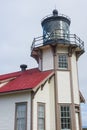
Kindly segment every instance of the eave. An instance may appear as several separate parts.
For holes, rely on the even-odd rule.
[[[85,99],[82,94],[80,90],[79,92],[80,98],[80,103],[85,103]]]

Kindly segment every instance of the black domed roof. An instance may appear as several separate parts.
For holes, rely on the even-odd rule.
[[[54,17],[56,15],[58,15],[58,11],[55,9],[54,8],[53,13]]]

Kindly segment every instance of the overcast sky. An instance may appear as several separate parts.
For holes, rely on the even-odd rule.
[[[20,65],[23,64],[27,64],[28,68],[32,68],[37,66],[37,65],[36,61],[32,58],[30,56],[31,51],[30,50],[31,45],[34,37],[40,36],[42,35],[41,20],[43,17],[47,15],[52,13],[53,9],[58,9],[59,13],[61,13],[67,15],[71,18],[71,29],[70,29],[72,34],[76,34],[84,41],[85,45],[85,52],[79,59],[78,63],[79,81],[80,90],[81,90],[87,102],[87,54],[87,0],[35,0],[0,0],[0,74],[11,73],[9,72],[19,71],[20,69]],[[82,121],[84,126],[87,125],[87,104],[83,105],[82,106]]]

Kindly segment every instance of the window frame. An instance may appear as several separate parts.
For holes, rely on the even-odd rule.
[[[71,125],[72,122],[71,117],[71,106],[68,104],[61,104],[60,107],[60,124],[61,130],[66,130],[64,129],[68,130],[72,130],[72,125],[71,127],[72,123]],[[69,117],[61,117],[61,111],[62,113],[61,108],[62,107],[69,107],[69,111],[63,111],[64,113],[69,112]],[[70,122],[68,123],[67,121],[67,126],[69,124],[70,126],[70,128],[62,128],[62,124],[61,119],[70,119]]]
[[[19,102],[15,103],[15,130],[17,130],[17,107],[19,106],[26,105],[26,114],[25,119],[26,123],[25,124],[25,130],[27,130],[27,102]]]
[[[43,117],[44,121],[44,130],[46,129],[46,120],[45,122],[46,118],[46,104],[41,102],[38,102],[37,105],[37,129],[39,130],[39,121],[38,112],[40,104],[42,106],[44,106],[44,119]],[[41,119],[42,119],[42,118],[41,117]]]
[[[67,53],[58,53],[57,59],[58,59],[57,65],[58,63],[58,69],[63,70],[69,70],[69,58]],[[59,56],[66,56],[66,62],[64,63],[64,61],[61,61],[62,64],[65,64],[67,63],[67,67],[60,67],[59,65],[60,61],[59,60]]]

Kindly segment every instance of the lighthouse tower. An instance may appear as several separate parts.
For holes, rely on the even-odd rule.
[[[54,79],[55,95],[55,119],[56,125],[55,130],[80,130],[82,129],[81,122],[81,118],[80,103],[85,101],[79,89],[78,77],[77,68],[78,70],[77,63],[77,62],[79,58],[84,52],[84,42],[75,34],[70,34],[70,25],[71,21],[70,18],[64,15],[57,13],[59,12],[55,9],[52,13],[53,14],[49,15],[42,19],[41,23],[43,30],[43,36],[35,38],[34,39],[31,48],[31,56],[37,61],[39,70],[42,71],[53,70],[55,74]]]

